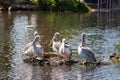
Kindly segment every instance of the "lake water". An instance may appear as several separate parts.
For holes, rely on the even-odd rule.
[[[109,60],[109,55],[113,52],[118,52],[115,48],[115,44],[120,41],[120,12],[100,13],[95,12],[89,13],[78,13],[66,12],[62,13],[58,12],[59,13],[53,13],[28,11],[14,11],[12,12],[0,12],[0,79],[3,80],[120,80],[120,63],[114,63]],[[22,59],[22,55],[21,55],[24,49],[25,44],[33,40],[33,34],[36,29],[41,37],[41,41],[40,42],[43,47],[44,47],[45,51],[46,52],[50,52],[53,50],[48,45],[52,37],[55,32],[60,32],[61,34],[61,39],[66,38],[71,46],[74,53],[75,54],[77,55],[77,48],[78,46],[81,42],[81,32],[85,32],[87,36],[87,46],[94,50],[96,53],[96,57],[101,57],[105,61],[111,64],[109,65],[108,65],[92,67],[80,65],[75,65],[69,66],[65,65],[59,66],[46,66],[34,65],[27,63],[25,63]],[[27,28],[25,27],[29,25],[33,25],[33,27],[31,28]],[[72,59],[79,60],[79,59],[80,58],[76,57]]]

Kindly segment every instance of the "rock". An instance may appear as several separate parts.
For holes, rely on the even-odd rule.
[[[110,60],[115,61],[120,61],[120,54],[114,53],[112,53],[109,57]]]
[[[38,65],[42,66],[46,65],[53,66],[57,66],[66,65],[70,66],[75,64],[79,65],[83,65],[88,66],[92,65],[96,66],[97,65],[101,65],[105,64],[100,61],[99,63],[92,63],[88,62],[84,64],[82,63],[84,62],[72,60],[68,61],[65,61],[65,60],[58,57],[58,55],[53,52],[49,52],[51,53],[45,53],[44,56],[44,60],[28,59],[22,61],[25,61],[23,62],[29,63],[34,65]],[[119,57],[119,59],[120,59],[120,58]]]

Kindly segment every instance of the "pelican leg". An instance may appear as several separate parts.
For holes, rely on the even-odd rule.
[[[58,58],[61,60],[64,58],[59,54],[58,53]]]
[[[60,59],[61,59],[61,57],[58,53],[57,57]]]
[[[81,63],[84,65],[88,64],[87,63],[87,59],[85,57],[85,61]]]

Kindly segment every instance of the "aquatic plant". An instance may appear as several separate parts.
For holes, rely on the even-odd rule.
[[[43,11],[48,11],[52,10],[52,6],[54,5],[54,0],[38,0],[38,8]]]
[[[116,48],[119,52],[120,51],[120,42],[115,44],[115,50]]]

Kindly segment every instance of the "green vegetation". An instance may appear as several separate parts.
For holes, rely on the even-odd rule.
[[[38,2],[37,6],[38,4],[38,9],[40,9],[42,11],[75,11],[73,12],[80,11],[86,12],[90,11],[90,7],[88,6],[84,3],[77,0],[38,0],[37,4]]]
[[[115,43],[115,47],[119,52],[120,50],[120,42],[116,44]]]
[[[24,3],[26,1],[22,0],[14,0],[14,3]]]
[[[82,2],[78,1],[80,0],[10,0],[12,1],[8,0],[7,2],[3,1],[0,1],[1,4],[0,5],[4,8],[2,9],[8,10],[8,7],[14,5],[15,6],[14,4],[16,4],[16,7],[13,8],[16,9],[18,8],[15,8],[19,5],[25,5],[24,8],[26,8],[27,11],[28,6],[27,8],[26,4],[29,5],[30,3],[31,7],[33,4],[35,7],[35,8],[33,7],[34,10],[36,10],[36,6],[37,6],[38,10],[45,11],[62,11],[60,12],[64,11],[67,11],[80,12],[80,11],[85,12],[89,12],[90,10],[90,8],[86,3]],[[19,7],[19,8],[23,9],[21,7],[23,6]]]

